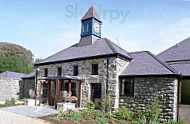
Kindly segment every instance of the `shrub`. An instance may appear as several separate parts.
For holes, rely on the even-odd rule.
[[[146,124],[146,119],[145,115],[141,112],[137,111],[139,112],[134,112],[132,115],[132,121],[133,119],[132,124]]]
[[[86,120],[89,119],[90,114],[88,110],[84,109],[80,112],[80,114],[82,117],[82,118]]]
[[[56,116],[52,117],[53,120],[60,121],[62,118],[59,116]]]
[[[11,104],[15,104],[15,98],[13,96],[11,99]]]
[[[129,109],[125,107],[123,107],[119,108],[116,112],[113,113],[113,117],[117,119],[130,120],[132,117],[132,113]]]
[[[95,107],[95,105],[92,101],[88,101],[87,104],[87,108],[91,115],[94,111]]]
[[[125,120],[117,120],[117,123],[120,124],[127,124],[129,123]]]
[[[103,113],[107,112],[111,112],[111,105],[112,107],[111,102],[110,96],[106,96],[104,99],[103,101],[102,99],[101,108]]]
[[[153,103],[150,107],[146,108],[148,109],[148,112],[146,114],[148,120],[152,123],[159,121],[159,116],[160,112],[159,107],[160,109],[158,102],[158,101],[156,98]]]
[[[72,110],[69,110],[64,113],[64,117],[68,118],[72,120],[81,120],[82,118],[82,117],[79,112],[76,112]]]
[[[106,118],[96,118],[96,123],[99,124],[108,124],[108,122]]]
[[[11,100],[6,100],[5,103],[6,105],[15,104],[15,98],[13,97],[12,96]]]
[[[95,112],[97,113],[95,114],[96,116],[96,118],[102,118],[103,117],[103,113],[99,110]]]

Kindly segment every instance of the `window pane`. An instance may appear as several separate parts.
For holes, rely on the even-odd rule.
[[[98,75],[98,64],[92,64],[92,75]]]
[[[47,77],[48,75],[48,69],[46,69],[48,68],[44,69],[44,77]]]
[[[74,76],[77,76],[78,74],[78,66],[74,66],[73,73]]]
[[[76,96],[76,83],[72,82],[71,84],[71,88],[72,96]]]
[[[60,66],[58,69],[57,76],[61,76],[62,70],[62,68]]]
[[[133,95],[133,79],[124,79],[122,80],[122,84],[121,91],[122,89],[121,94],[122,95]]]

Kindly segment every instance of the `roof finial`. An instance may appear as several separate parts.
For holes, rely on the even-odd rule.
[[[99,15],[95,9],[94,5],[92,5],[88,10],[86,14],[83,16],[82,20],[85,20],[90,18],[94,18],[101,22]]]

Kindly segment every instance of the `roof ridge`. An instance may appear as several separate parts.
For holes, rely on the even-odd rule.
[[[104,38],[106,42],[111,49],[114,53],[118,53],[118,52],[110,42],[112,41],[108,40],[110,39]]]
[[[169,70],[175,74],[178,74],[179,72],[170,66],[158,59],[155,55],[148,51],[145,51],[156,60],[161,64],[167,68]]]
[[[157,56],[158,56],[163,53],[174,47],[179,44],[189,39],[190,39],[190,37],[188,37],[186,38],[172,46],[165,50],[156,55]]]
[[[127,52],[130,54],[137,53],[148,52],[150,51],[136,51],[132,52]]]

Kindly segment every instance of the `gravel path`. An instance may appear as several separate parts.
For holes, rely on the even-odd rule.
[[[36,118],[32,118],[22,115],[14,113],[4,111],[0,110],[0,123],[3,124],[49,124],[49,123],[43,120],[38,119]]]

